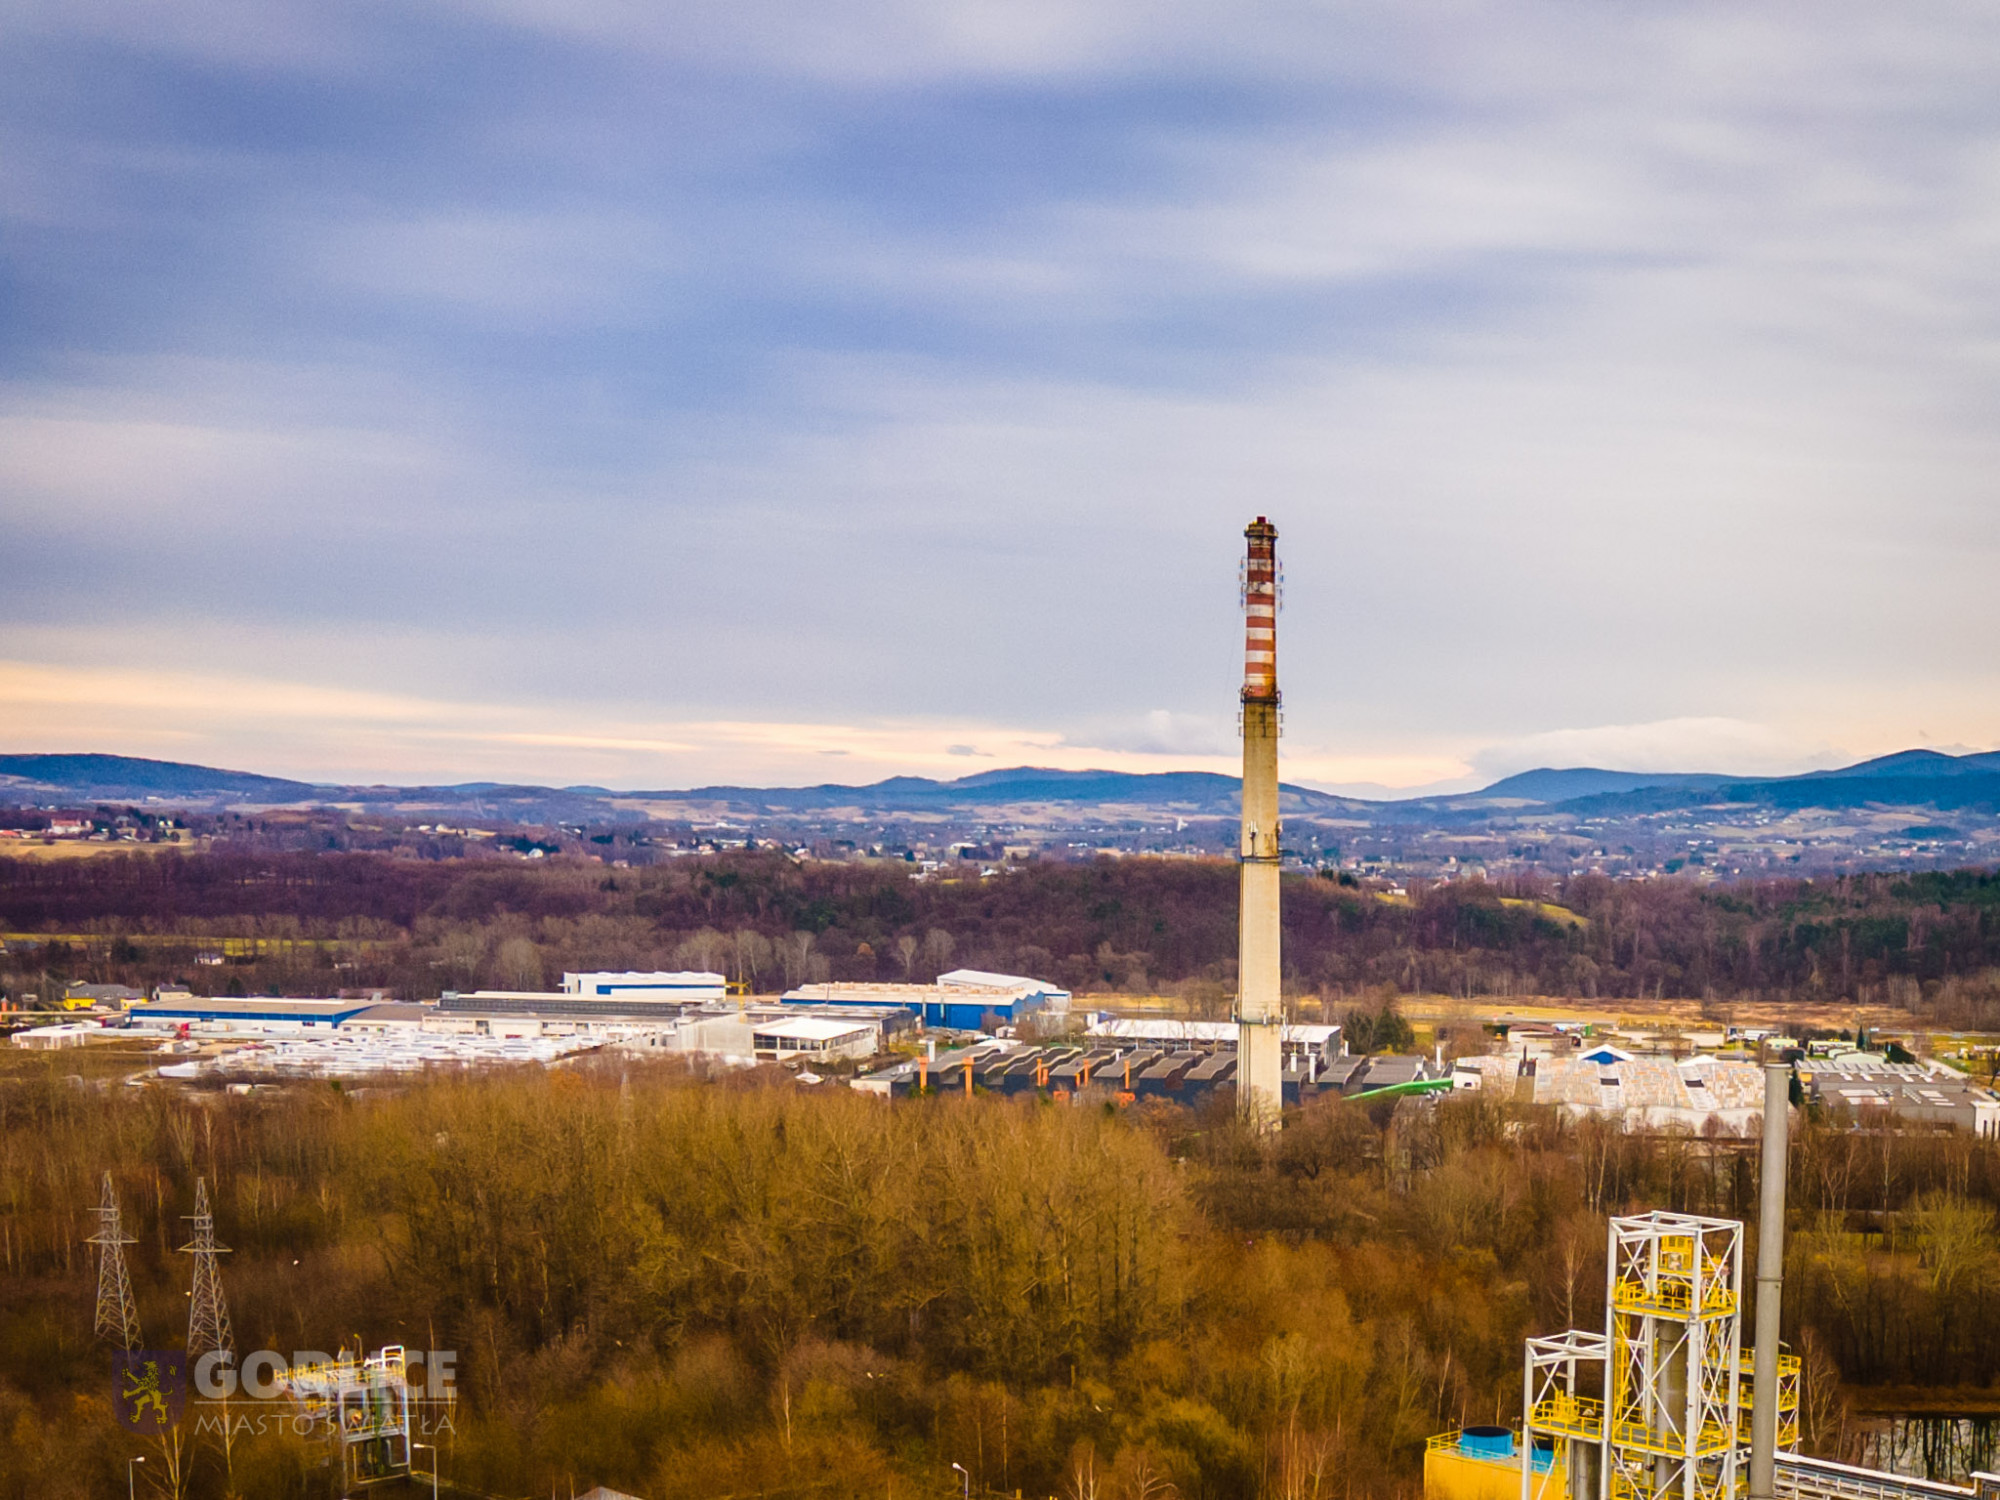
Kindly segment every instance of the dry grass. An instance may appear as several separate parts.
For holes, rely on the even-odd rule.
[[[1559,925],[1574,928],[1584,928],[1589,926],[1588,919],[1565,907],[1552,903],[1521,898],[1501,897],[1500,901],[1503,906],[1527,908]]]
[[[0,856],[35,861],[54,861],[84,859],[119,854],[158,854],[168,852],[200,852],[207,841],[192,841],[177,843],[147,843],[120,841],[95,842],[81,839],[70,839],[51,842],[8,840],[0,844]]]
[[[1724,1002],[1706,1007],[1696,999],[1638,1000],[1548,996],[1484,996],[1465,999],[1441,995],[1401,997],[1397,1007],[1411,1022],[1582,1022],[1644,1028],[1716,1029],[1727,1024],[1786,1028],[1852,1029],[1858,1022],[1873,1030],[1937,1029],[1929,1023],[1920,1024],[1909,1011],[1882,1005],[1859,1006],[1841,1001]]]
[[[158,1062],[177,1060],[157,1057],[158,1037],[141,1042],[122,1036],[89,1043],[85,1046],[46,1051],[6,1046],[0,1048],[0,1080],[11,1081],[52,1077],[80,1077],[87,1081],[118,1078],[152,1067]]]

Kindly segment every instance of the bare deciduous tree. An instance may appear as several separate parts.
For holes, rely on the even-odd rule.
[[[754,989],[759,977],[770,965],[773,954],[773,945],[767,937],[751,928],[744,928],[734,932],[733,943],[734,977]]]
[[[702,927],[681,942],[676,951],[676,960],[707,972],[718,972],[725,961],[725,956],[733,951],[732,940],[712,927]]]
[[[945,971],[951,960],[955,947],[955,941],[950,932],[937,928],[932,928],[927,932],[923,941],[922,951],[926,967],[933,976]]]
[[[542,951],[532,940],[524,936],[512,936],[501,941],[495,956],[494,967],[502,987],[516,990],[537,991],[545,981]]]
[[[800,929],[787,934],[776,942],[776,951],[788,988],[794,987],[809,977],[810,961],[814,956],[816,937],[811,931]]]

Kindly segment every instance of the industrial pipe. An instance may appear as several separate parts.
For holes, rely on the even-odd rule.
[[[1752,1439],[1747,1500],[1775,1500],[1775,1458],[1778,1423],[1778,1370],[1786,1198],[1790,1064],[1782,1062],[1765,1063],[1765,1098],[1763,1131],[1751,1424]]]

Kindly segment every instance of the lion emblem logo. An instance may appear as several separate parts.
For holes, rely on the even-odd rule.
[[[121,1420],[132,1430],[144,1433],[161,1433],[178,1423],[186,1397],[186,1370],[184,1357],[176,1351],[137,1351],[118,1355],[116,1407]]]

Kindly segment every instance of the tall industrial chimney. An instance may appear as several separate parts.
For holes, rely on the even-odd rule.
[[[1279,692],[1277,687],[1275,637],[1278,587],[1274,527],[1261,515],[1246,528],[1248,544],[1243,593],[1246,621],[1245,674],[1241,694],[1243,753],[1241,845],[1237,1092],[1241,1112],[1262,1129],[1276,1126],[1282,1107],[1280,924],[1280,875],[1281,843],[1278,772]]]

